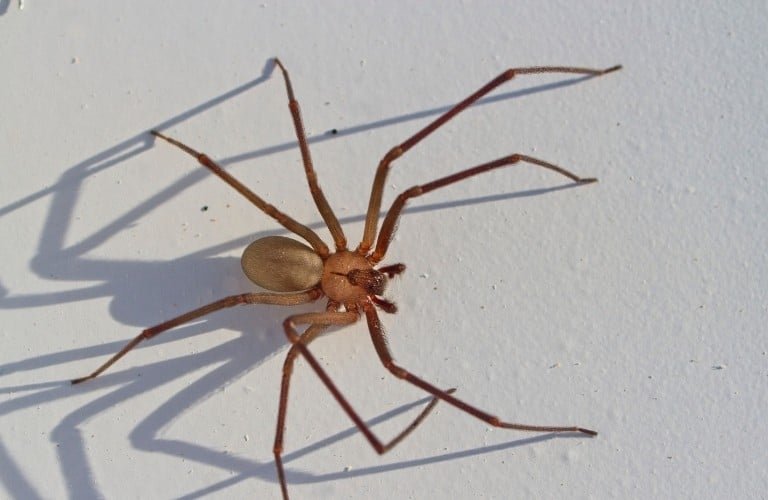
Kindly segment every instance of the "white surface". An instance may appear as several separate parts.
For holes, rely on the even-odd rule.
[[[3,97],[0,102],[1,238],[0,479],[5,496],[21,498],[279,498],[271,450],[284,343],[280,325],[285,309],[257,307],[222,313],[164,336],[131,354],[95,382],[72,388],[66,380],[88,373],[142,329],[221,296],[251,289],[239,271],[239,252],[253,237],[286,233],[178,150],[151,140],[146,131],[156,126],[213,156],[260,194],[301,221],[320,227],[301,169],[282,83],[267,61],[278,54],[289,68],[303,110],[322,187],[354,241],[358,240],[374,167],[383,153],[507,67],[548,64],[607,66],[623,62],[625,69],[610,76],[557,88],[567,77],[528,76],[506,85],[399,160],[387,185],[385,205],[408,186],[514,152],[528,153],[601,180],[597,185],[559,191],[564,179],[530,167],[492,173],[417,200],[404,219],[387,262],[407,262],[409,271],[389,290],[402,312],[385,318],[396,359],[420,375],[505,418],[530,423],[579,424],[600,430],[598,439],[554,438],[494,429],[444,404],[407,442],[381,458],[374,453],[303,362],[294,379],[288,425],[286,464],[293,498],[765,498],[768,441],[761,416],[768,405],[766,170],[767,11],[763,1],[731,8],[714,1],[678,8],[671,2],[514,2],[331,3],[243,2],[29,2],[19,11],[17,2],[0,2],[0,58],[3,62]],[[394,379],[379,365],[363,324],[318,341],[314,351],[364,418],[371,419],[424,398],[418,390]],[[418,411],[414,408],[375,426],[381,437],[393,435]]]

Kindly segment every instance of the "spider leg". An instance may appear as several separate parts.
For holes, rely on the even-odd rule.
[[[373,245],[382,198],[384,185],[390,168],[390,164],[438,128],[497,87],[519,75],[525,74],[558,73],[580,74],[590,76],[600,76],[621,69],[620,64],[606,69],[595,69],[571,67],[533,67],[509,69],[460,102],[408,139],[385,154],[378,165],[374,179],[367,212],[363,238],[357,250],[361,255],[365,255]]]
[[[367,303],[364,308],[369,329],[374,346],[383,365],[394,375],[422,389],[436,397],[495,427],[525,431],[542,432],[577,432],[596,437],[597,432],[585,428],[574,426],[548,426],[521,424],[502,421],[497,417],[468,404],[452,396],[448,391],[444,391],[416,376],[400,366],[396,365],[387,345],[385,333],[372,303]]]
[[[288,398],[291,377],[293,372],[293,367],[296,357],[300,354],[297,344],[293,344],[287,353],[283,367],[276,432],[273,450],[279,479],[282,492],[284,498],[288,499],[287,485],[281,456],[283,447],[285,424],[287,414]],[[326,329],[327,325],[312,325],[298,338],[297,343],[307,345]]]
[[[422,423],[439,401],[438,397],[433,398],[413,421],[402,431],[387,443],[382,443],[355,411],[308,349],[307,345],[331,325],[339,326],[352,324],[360,318],[357,312],[335,312],[329,302],[329,310],[324,313],[308,313],[291,316],[285,320],[284,325],[286,335],[292,344],[285,361],[281,388],[280,403],[274,449],[275,460],[283,498],[288,499],[287,485],[282,460],[283,443],[289,384],[295,358],[301,353],[344,410],[376,451],[380,454],[384,454],[402,441]],[[298,324],[310,324],[303,334],[299,334],[296,330]],[[452,388],[444,392],[451,395],[456,390]]]
[[[305,292],[287,295],[274,293],[248,293],[230,296],[211,303],[154,326],[146,329],[128,343],[116,354],[89,375],[72,380],[71,384],[78,384],[94,378],[98,376],[140,343],[166,331],[221,309],[238,305],[249,304],[283,305],[287,306],[300,304],[315,301],[323,295],[320,289],[313,289]]]
[[[305,239],[322,258],[329,256],[329,250],[327,246],[313,230],[280,211],[257,195],[227,172],[205,154],[197,151],[177,140],[164,135],[152,129],[152,134],[178,147],[195,158],[204,166],[236,190],[260,209],[290,231]]]
[[[417,197],[434,190],[498,168],[513,165],[520,162],[524,162],[552,170],[573,180],[578,184],[586,184],[596,182],[596,178],[581,178],[569,171],[555,165],[529,156],[518,154],[514,154],[490,162],[473,167],[419,186],[415,186],[401,193],[393,203],[386,215],[376,242],[375,250],[369,258],[373,264],[380,262],[384,257],[395,231],[399,217],[407,201],[411,198]]]
[[[340,224],[323,193],[318,183],[317,176],[314,170],[301,116],[299,104],[295,98],[289,75],[287,71],[279,59],[275,58],[275,63],[282,72],[289,100],[289,107],[292,117],[310,190],[317,207],[331,233],[338,251],[346,250],[347,241]]]

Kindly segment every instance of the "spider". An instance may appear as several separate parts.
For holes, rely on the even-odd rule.
[[[362,239],[356,249],[350,251],[343,229],[320,188],[312,161],[298,103],[295,97],[288,72],[278,58],[273,62],[282,73],[294,126],[311,195],[333,238],[335,251],[331,251],[313,230],[275,208],[229,174],[207,155],[155,130],[151,133],[186,152],[289,231],[305,240],[310,246],[282,235],[260,238],[246,247],[241,260],[242,270],[251,281],[269,292],[244,293],[226,297],[144,330],[117,353],[89,375],[71,381],[74,385],[95,378],[140,343],[166,331],[224,308],[248,304],[296,305],[327,298],[325,311],[290,315],[282,324],[290,345],[284,362],[273,452],[283,499],[289,498],[282,456],[290,383],[295,361],[299,356],[303,357],[377,453],[383,454],[407,437],[428,415],[441,400],[495,427],[525,431],[559,433],[577,433],[595,437],[598,432],[578,426],[529,425],[504,421],[453,396],[455,389],[443,390],[398,365],[391,354],[378,312],[396,313],[397,305],[383,297],[388,281],[406,270],[402,263],[377,267],[386,255],[403,208],[409,200],[446,186],[498,168],[525,163],[554,171],[580,184],[596,183],[596,178],[584,178],[551,163],[522,154],[512,154],[406,190],[396,198],[377,232],[384,185],[392,163],[448,121],[499,86],[521,74],[562,73],[599,76],[621,69],[620,65],[601,70],[575,67],[529,67],[508,69],[383,156],[376,171],[369,201]],[[396,377],[416,386],[432,395],[432,399],[412,422],[392,440],[385,442],[375,435],[343,395],[309,349],[309,344],[328,328],[352,324],[365,317],[376,353],[384,367]],[[296,328],[305,325],[303,333]]]

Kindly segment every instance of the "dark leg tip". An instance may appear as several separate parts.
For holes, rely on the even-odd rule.
[[[76,385],[86,381],[92,378],[93,377],[87,376],[85,377],[83,377],[71,380],[71,385]]]
[[[455,388],[451,388],[445,391],[447,394],[451,394],[455,393],[457,389]]]
[[[591,437],[594,437],[598,435],[599,434],[595,431],[583,428],[578,428],[577,430],[582,433],[587,435]]]
[[[602,74],[605,74],[620,70],[621,68],[622,70],[622,65],[619,64],[604,70],[603,70]]]
[[[598,179],[596,178],[582,178],[577,181],[577,184],[589,184],[598,182]]]

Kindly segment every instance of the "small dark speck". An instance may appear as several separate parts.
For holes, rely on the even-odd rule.
[[[339,129],[333,128],[335,129],[331,129],[329,132],[330,135],[337,135],[339,131],[337,130]]]
[[[206,212],[208,210],[208,206],[207,205],[203,205],[205,206],[202,206],[200,210],[203,212]]]

